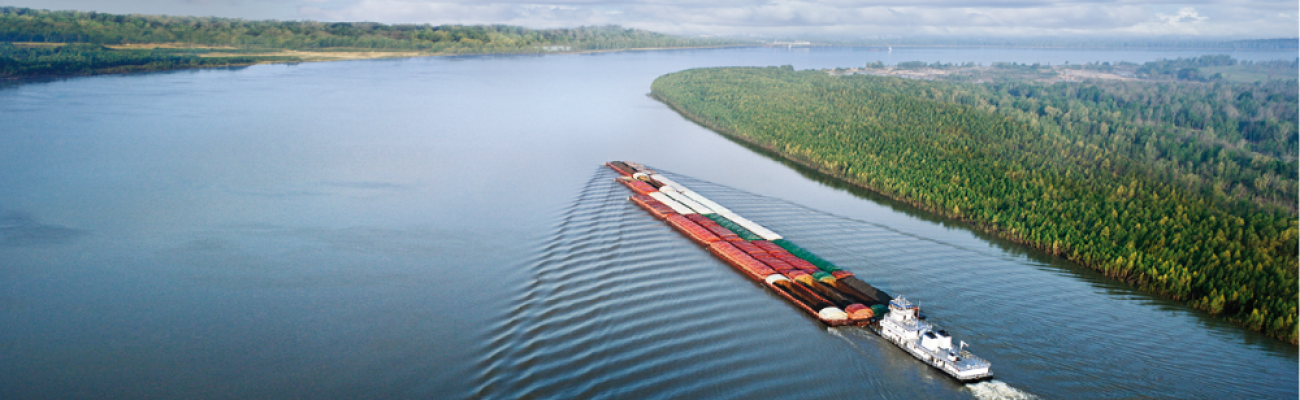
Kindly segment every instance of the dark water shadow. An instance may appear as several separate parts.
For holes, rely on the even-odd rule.
[[[0,79],[0,90],[9,90],[24,86],[40,84],[50,84],[90,78],[113,76],[130,76],[172,74],[195,74],[207,71],[236,71],[248,68],[254,65],[236,65],[230,66],[188,68],[148,71],[142,71],[119,73],[110,73],[44,76],[10,79]],[[287,62],[278,64],[291,65],[297,65],[299,62]]]
[[[27,213],[16,211],[6,211],[0,214],[0,247],[37,247],[66,244],[71,242],[80,237],[87,235],[87,231],[51,224],[42,223],[33,216]]]

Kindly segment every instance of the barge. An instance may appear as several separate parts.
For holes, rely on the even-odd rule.
[[[989,378],[993,375],[990,363],[970,353],[962,341],[955,347],[949,333],[926,322],[918,307],[901,296],[895,298],[813,253],[794,244],[775,232],[745,218],[641,164],[629,161],[612,161],[605,164],[620,175],[616,180],[634,192],[628,199],[715,255],[747,277],[765,286],[797,308],[829,326],[860,326],[882,337],[914,357],[960,381],[967,382]]]

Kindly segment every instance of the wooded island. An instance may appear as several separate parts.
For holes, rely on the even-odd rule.
[[[1175,79],[1136,81],[1039,82],[1021,79],[987,83],[962,83],[810,70],[799,72],[788,67],[695,69],[665,75],[653,81],[652,95],[700,124],[836,178],[1087,265],[1107,275],[1291,343],[1297,343],[1297,88],[1296,79],[1251,83]],[[1166,77],[1167,64],[1192,65],[1204,60],[1166,60],[1147,66],[1154,76]]]

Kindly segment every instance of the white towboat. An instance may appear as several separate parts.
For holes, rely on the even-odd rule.
[[[951,337],[944,330],[936,329],[933,325],[921,320],[918,307],[914,305],[903,297],[899,296],[889,302],[889,312],[878,323],[878,334],[919,359],[963,382],[984,379],[992,376],[991,363],[975,356],[965,349],[965,343],[961,341],[960,346],[954,348]]]

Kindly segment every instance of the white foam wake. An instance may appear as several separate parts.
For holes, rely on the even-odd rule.
[[[965,385],[974,395],[977,399],[986,400],[1026,400],[1039,399],[1034,395],[1017,389],[1001,381],[992,380]]]

